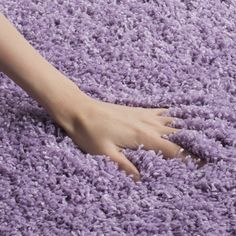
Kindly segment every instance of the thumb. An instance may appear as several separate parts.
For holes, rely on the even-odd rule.
[[[122,152],[123,151],[114,145],[111,146],[113,147],[111,147],[106,151],[106,155],[110,156],[111,160],[115,161],[117,163],[120,170],[124,170],[128,175],[133,175],[132,177],[135,182],[138,181],[140,181],[140,174],[138,170],[133,164],[133,163],[128,160]]]

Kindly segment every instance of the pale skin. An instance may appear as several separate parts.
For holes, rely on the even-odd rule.
[[[118,164],[119,169],[123,170],[136,181],[140,181],[140,174],[137,168],[127,158],[122,152],[123,148],[137,149],[140,144],[144,144],[143,149],[147,150],[162,151],[164,158],[175,158],[178,154],[184,161],[188,151],[180,152],[182,148],[178,145],[162,137],[162,136],[177,132],[181,129],[172,128],[167,126],[176,118],[163,115],[169,109],[163,108],[152,108],[132,107],[104,102],[95,99],[82,92],[76,84],[51,64],[35,50],[32,46],[4,15],[0,13],[0,70],[4,73],[44,107],[47,112],[78,146],[82,151],[95,155],[105,155]],[[197,164],[201,165],[204,163],[199,159]]]

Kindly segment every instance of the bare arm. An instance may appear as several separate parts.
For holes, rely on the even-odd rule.
[[[79,90],[78,86],[65,76],[48,62],[46,59],[41,56],[39,52],[34,49],[28,41],[24,38],[4,15],[0,13],[0,26],[1,30],[0,35],[0,69],[10,78],[27,92],[31,96],[37,100],[48,112],[54,119],[60,122],[64,119],[70,118],[64,116],[71,116],[74,110],[69,106],[75,97],[80,99],[78,104],[82,110],[82,108],[84,101],[90,99],[86,94]]]

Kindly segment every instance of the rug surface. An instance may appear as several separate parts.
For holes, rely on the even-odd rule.
[[[118,235],[188,235],[195,236],[236,235],[236,43],[236,3],[232,0],[149,0],[144,1],[112,0],[90,1],[74,0],[1,0],[0,9],[33,46],[57,68],[69,77],[86,93],[96,99],[129,106],[156,107],[170,107],[168,115],[180,118],[179,122],[172,126],[183,130],[167,138],[208,161],[200,170],[191,164],[187,165],[176,158],[169,160],[164,159],[161,152],[125,149],[124,153],[137,167],[141,173],[141,182],[136,184],[125,173],[118,170],[116,164],[102,155],[90,155],[82,152],[56,123],[49,116],[42,107],[6,76],[1,72],[0,80],[0,235]]]

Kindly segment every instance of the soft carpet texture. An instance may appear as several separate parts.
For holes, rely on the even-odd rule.
[[[180,132],[171,135],[167,138],[207,161],[206,165],[199,169],[191,162],[187,165],[177,158],[165,160],[161,152],[147,151],[141,147],[137,150],[124,149],[124,154],[140,169],[142,181],[136,184],[125,173],[118,170],[116,164],[103,155],[90,155],[82,152],[56,123],[49,116],[42,107],[6,76],[2,72],[0,79],[0,235],[118,235],[172,235],[177,236],[188,235],[195,236],[236,235],[236,45],[236,5],[234,0],[145,0],[128,1],[121,0],[97,1],[67,0],[1,0],[0,9],[33,46],[57,68],[69,77],[87,94],[99,100],[131,106],[154,107],[170,107],[168,115],[180,118],[172,127],[181,128]]]

